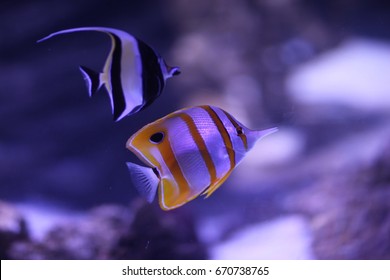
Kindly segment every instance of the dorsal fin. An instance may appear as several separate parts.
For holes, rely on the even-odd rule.
[[[143,198],[144,197],[150,204],[154,200],[159,182],[159,178],[157,176],[154,172],[152,168],[142,166],[129,162],[125,163],[127,164],[131,177],[133,184]]]

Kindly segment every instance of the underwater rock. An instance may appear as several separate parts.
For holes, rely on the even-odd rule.
[[[133,214],[129,208],[112,205],[105,205],[93,209],[86,215],[82,218],[75,219],[70,216],[68,220],[59,224],[54,225],[40,240],[30,240],[13,244],[11,251],[11,259],[104,259],[109,258],[109,252],[115,241],[122,234],[123,234],[131,222]]]
[[[6,259],[10,258],[9,253],[9,249],[15,242],[28,239],[28,232],[24,218],[21,215],[13,206],[7,203],[0,201],[0,259]]]
[[[133,215],[132,209],[113,205],[105,205],[92,209],[81,221],[71,222],[57,226],[50,230],[43,241],[47,251],[49,259],[56,259],[60,258],[69,259],[106,259],[110,257],[110,251],[119,237],[125,233],[131,223]]]
[[[81,218],[72,219],[53,226],[41,240],[26,240],[10,244],[10,253],[9,258],[14,259],[143,259],[206,259],[205,249],[199,243],[195,233],[192,218],[183,212],[178,211],[173,214],[161,211],[157,206],[137,202],[129,207],[114,205],[105,205],[94,208]]]
[[[206,259],[207,255],[206,250],[199,241],[195,231],[195,226],[192,216],[181,209],[169,212],[164,212],[155,205],[145,204],[140,205],[131,227],[126,235],[122,235],[118,242],[111,253],[111,257],[115,259]]]
[[[372,111],[382,110],[387,111],[390,106],[388,95],[390,87],[386,73],[390,71],[390,66],[387,62],[390,58],[390,44],[384,42],[365,39],[348,40],[335,49],[329,51],[294,70],[287,80],[287,88],[296,100],[305,104],[340,104],[363,110]]]
[[[389,188],[390,186],[390,144],[388,144],[384,147],[383,151],[385,151],[379,155],[374,161],[371,167],[366,169],[365,175],[366,175],[368,179],[368,183],[370,183],[378,187],[385,187]]]
[[[313,233],[313,250],[317,258],[322,259],[390,259],[390,193],[389,166],[390,162],[389,145],[377,145],[377,155],[363,156],[367,151],[354,149],[350,151],[360,155],[347,162],[346,149],[343,154],[339,153],[339,166],[332,170],[323,165],[323,171],[314,175],[309,187],[305,188],[289,197],[290,211],[298,211],[308,216]],[[390,143],[390,135],[382,138],[383,142]],[[372,142],[362,140],[366,138],[360,137],[363,142],[373,144]],[[327,149],[328,153],[332,153],[331,149]]]
[[[133,211],[129,208],[112,205],[105,205],[93,209],[82,218],[75,219],[70,216],[67,220],[55,225],[39,240],[33,240],[29,242],[21,242],[17,243],[12,246],[11,258],[16,259],[104,259],[109,258],[109,252],[111,248],[120,235],[124,234],[132,220]]]
[[[313,248],[319,258],[324,259],[390,259],[390,207],[389,203],[390,199],[390,187],[382,191],[374,190],[370,187],[362,188],[355,190],[349,189],[347,198],[342,200],[336,204],[337,210],[328,211],[317,216],[313,221],[315,236],[313,244]]]

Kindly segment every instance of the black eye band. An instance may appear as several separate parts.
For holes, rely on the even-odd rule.
[[[152,143],[157,144],[161,142],[164,138],[164,133],[162,132],[157,132],[150,136],[150,140]]]

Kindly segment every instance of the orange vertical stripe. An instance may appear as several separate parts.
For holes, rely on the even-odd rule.
[[[190,115],[184,113],[179,116],[184,120],[184,121],[187,125],[191,134],[191,135],[199,150],[206,165],[210,175],[210,184],[214,183],[217,179],[216,174],[216,168],[212,159],[210,153],[207,148],[206,144],[203,138],[200,134],[198,130],[194,121]]]
[[[217,127],[219,132],[223,139],[225,147],[229,157],[230,164],[230,168],[223,178],[220,179],[209,186],[209,188],[203,193],[208,197],[224,182],[233,170],[235,166],[235,153],[233,149],[232,141],[231,140],[228,132],[225,127],[223,123],[217,114],[210,106],[206,105],[204,106],[199,106],[202,108],[207,112]]]
[[[169,205],[182,204],[183,200],[187,200],[189,195],[191,191],[188,183],[179,165],[171,146],[169,139],[167,139],[161,143],[157,146],[164,161],[166,165],[169,169],[173,177],[173,179],[176,183],[179,189],[177,194],[172,189],[168,190],[164,195],[165,200],[165,204]],[[168,180],[165,177],[162,181],[162,187],[164,184],[164,180]],[[169,184],[169,185],[173,187],[173,184]]]
[[[219,132],[222,137],[229,157],[230,163],[230,167],[234,169],[235,163],[235,154],[233,148],[232,142],[230,138],[229,134],[225,127],[223,123],[217,114],[210,106],[206,105],[200,107],[207,111],[213,121],[217,127]]]

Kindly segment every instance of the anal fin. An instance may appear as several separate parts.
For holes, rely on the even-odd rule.
[[[222,178],[215,183],[211,185],[207,188],[206,188],[202,194],[202,195],[206,195],[206,198],[210,197],[212,194],[213,193],[223,184],[230,175],[233,170],[234,169],[230,169]]]
[[[126,162],[127,166],[131,175],[132,182],[142,197],[143,197],[150,203],[153,201],[156,194],[159,181],[159,179],[154,172],[152,168],[138,165],[130,162]]]

